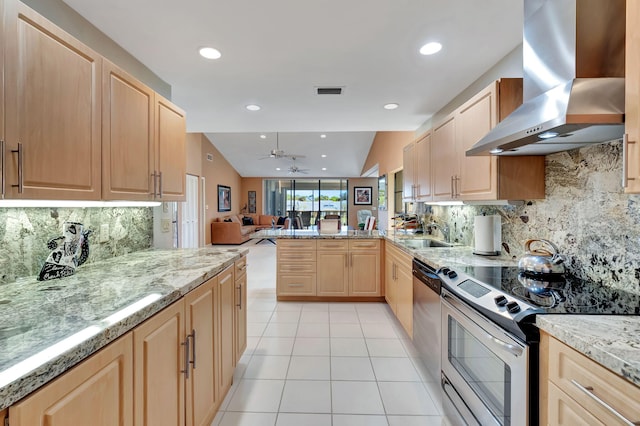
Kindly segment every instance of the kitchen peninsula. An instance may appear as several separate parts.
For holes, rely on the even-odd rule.
[[[91,424],[90,418],[97,412],[108,413],[114,424],[120,419],[131,425],[134,418],[145,418],[151,424],[161,424],[159,416],[180,417],[185,415],[210,422],[231,384],[234,368],[246,344],[246,249],[201,248],[176,250],[146,250],[81,267],[75,275],[63,279],[40,282],[31,276],[0,287],[0,381],[0,411],[8,406],[12,425],[40,424],[40,417],[45,416],[60,424]],[[198,360],[198,372],[194,372],[196,353]]]

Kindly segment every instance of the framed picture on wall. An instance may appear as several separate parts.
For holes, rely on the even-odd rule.
[[[248,191],[248,213],[256,213],[256,191]]]
[[[354,187],[354,205],[372,205],[372,187]]]
[[[231,188],[227,186],[221,185],[217,185],[218,193],[218,211],[220,212],[231,211]]]

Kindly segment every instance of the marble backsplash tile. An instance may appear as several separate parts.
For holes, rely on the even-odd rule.
[[[89,237],[90,247],[90,255],[87,263],[107,259],[132,252],[151,248],[153,241],[153,210],[149,208],[127,208],[0,208],[0,283],[11,282],[20,277],[29,276],[38,274],[50,251],[47,247],[47,242],[52,238],[62,235],[62,226],[65,221],[83,222],[85,228],[94,231]],[[109,224],[109,241],[99,243],[100,225]]]
[[[625,195],[621,185],[622,171],[622,145],[618,141],[550,155],[546,159],[546,199],[527,201],[521,206],[432,206],[429,215],[438,222],[445,221],[450,225],[452,239],[472,246],[474,216],[482,214],[500,214],[502,221],[502,239],[509,251],[502,254],[518,259],[524,254],[524,242],[531,238],[543,238],[553,241],[568,258],[567,266],[570,272],[578,276],[601,282],[606,285],[640,293],[640,195]]]

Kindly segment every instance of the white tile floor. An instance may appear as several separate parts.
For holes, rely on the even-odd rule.
[[[277,302],[275,297],[276,247],[266,242],[256,245],[251,241],[243,246],[249,248],[248,265],[248,338],[247,349],[236,370],[233,386],[224,400],[212,426],[315,426],[442,425],[441,408],[437,391],[439,384],[428,381],[411,341],[385,303],[317,303]]]

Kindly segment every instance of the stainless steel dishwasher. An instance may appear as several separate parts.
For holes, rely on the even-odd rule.
[[[412,267],[413,277],[413,344],[419,352],[421,358],[432,381],[440,383],[441,378],[441,302],[440,298],[441,286],[441,280],[436,274],[435,269],[414,258]]]

